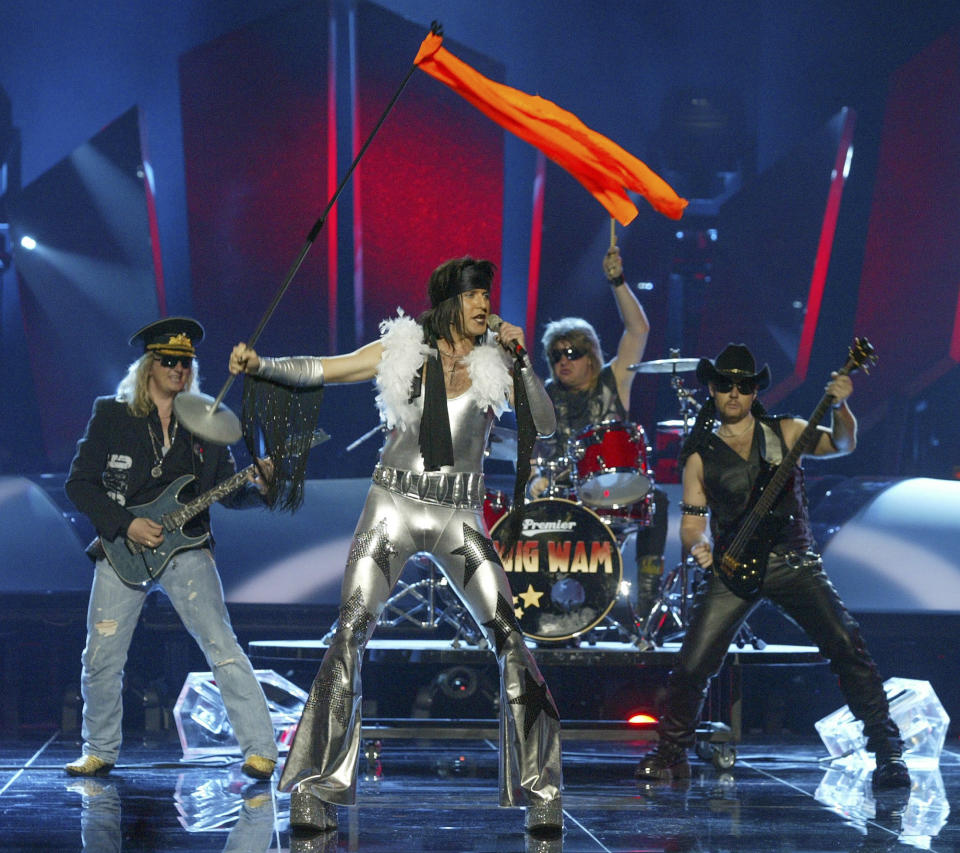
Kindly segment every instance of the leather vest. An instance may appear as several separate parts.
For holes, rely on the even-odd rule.
[[[755,426],[749,457],[746,461],[716,435],[710,435],[698,451],[703,461],[705,491],[711,512],[711,527],[714,538],[730,538],[735,532],[750,503],[752,489],[762,470],[777,465],[787,452],[778,418],[763,418]],[[798,464],[771,513],[785,522],[774,548],[774,552],[805,551],[816,547],[810,526],[802,466]]]

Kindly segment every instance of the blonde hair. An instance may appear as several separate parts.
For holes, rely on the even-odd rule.
[[[603,359],[599,339],[596,332],[590,323],[580,317],[568,317],[548,323],[544,330],[541,340],[548,367],[552,377],[556,367],[550,362],[550,351],[555,342],[559,340],[565,340],[573,347],[585,351],[591,366],[594,379],[598,376],[603,366]]]
[[[138,417],[144,417],[148,415],[155,405],[149,394],[149,374],[155,359],[153,352],[147,352],[128,366],[127,373],[117,386],[116,395],[117,400],[126,404],[131,414]],[[199,388],[197,360],[193,359],[190,379],[185,390],[189,392],[197,392]]]

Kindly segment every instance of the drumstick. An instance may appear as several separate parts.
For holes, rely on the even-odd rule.
[[[616,220],[611,216],[610,223],[610,247],[611,249],[616,247],[616,229],[615,231]]]

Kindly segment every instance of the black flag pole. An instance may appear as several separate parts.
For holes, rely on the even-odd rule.
[[[179,422],[192,433],[215,444],[226,445],[234,443],[243,436],[239,420],[222,402],[236,376],[230,375],[215,399],[204,394],[193,392],[182,392],[174,399],[174,410]],[[415,63],[409,69],[372,130],[358,152],[323,211],[311,228],[305,242],[284,278],[276,294],[247,343],[253,347],[278,306],[322,229],[330,211],[342,193],[353,172],[398,100],[417,67]],[[431,24],[431,32],[442,36],[442,27],[436,21]]]

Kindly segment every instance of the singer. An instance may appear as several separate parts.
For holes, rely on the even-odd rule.
[[[345,570],[337,628],[313,684],[280,781],[280,790],[291,791],[291,826],[301,831],[329,830],[338,825],[335,804],[354,804],[361,728],[361,660],[379,616],[409,556],[428,550],[496,653],[500,674],[500,805],[526,805],[525,830],[535,835],[555,835],[562,832],[560,727],[557,709],[516,621],[511,589],[483,521],[483,455],[493,420],[511,404],[516,386],[525,397],[537,434],[547,436],[556,428],[553,407],[525,352],[523,330],[490,315],[490,288],[496,270],[493,262],[465,257],[447,261],[431,273],[428,290],[431,307],[415,321],[402,313],[381,323],[381,338],[349,354],[331,357],[264,358],[241,342],[232,350],[229,370],[289,386],[312,386],[374,379],[378,391],[376,402],[389,430],[356,531]],[[511,379],[510,366],[516,362],[518,386]]]

